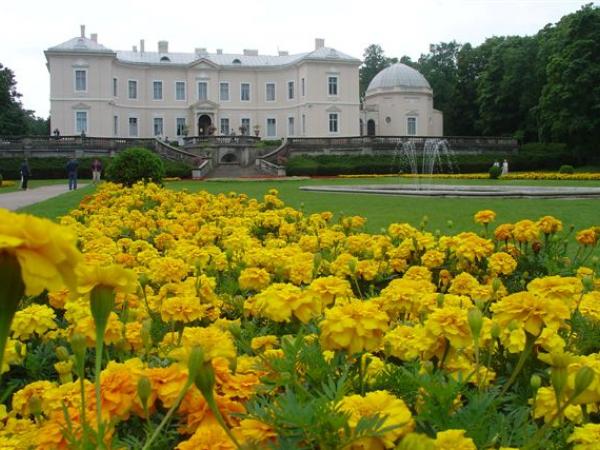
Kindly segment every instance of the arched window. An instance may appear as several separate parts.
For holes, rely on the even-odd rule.
[[[233,59],[232,63],[235,64],[241,64],[241,60],[237,58],[236,58],[234,59]]]
[[[166,56],[164,56],[160,58],[160,62],[170,62],[170,58]]]
[[[376,132],[376,125],[374,120],[373,119],[369,119],[367,123],[367,135],[370,136],[375,136]]]

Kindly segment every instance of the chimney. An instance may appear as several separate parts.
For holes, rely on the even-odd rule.
[[[223,49],[216,49],[217,56],[218,55],[222,55],[223,53]]]
[[[207,53],[207,49],[205,48],[195,48],[195,51],[196,55],[206,55]]]
[[[146,40],[142,39],[140,41],[140,53],[142,53],[142,55],[145,51],[145,41]]]
[[[137,53],[137,46],[133,45],[132,47],[132,51],[135,53]]]
[[[161,53],[168,53],[168,41],[158,41],[158,52]]]
[[[80,25],[81,35],[82,38],[86,37],[85,36],[85,25]]]
[[[317,50],[325,47],[325,40],[321,38],[316,38],[315,41],[315,50]]]
[[[279,56],[289,56],[289,52],[287,51],[280,51],[278,52]]]
[[[258,50],[256,49],[244,49],[243,52],[244,55],[247,56],[258,56]]]
[[[90,37],[92,41],[94,41],[96,44],[98,41],[98,34],[96,33],[91,33]]]

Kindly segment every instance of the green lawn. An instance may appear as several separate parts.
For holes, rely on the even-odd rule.
[[[427,229],[448,232],[474,229],[472,214],[481,209],[493,209],[498,215],[496,223],[514,221],[526,218],[536,219],[544,215],[552,215],[562,220],[566,227],[573,226],[577,229],[600,224],[599,200],[517,199],[501,199],[419,198],[362,194],[322,193],[299,191],[299,186],[325,184],[380,184],[409,181],[391,178],[355,179],[318,179],[287,181],[221,181],[217,182],[193,181],[167,182],[166,187],[178,190],[185,189],[192,192],[206,190],[212,193],[243,192],[252,197],[262,197],[270,187],[278,189],[281,198],[292,207],[301,208],[308,213],[328,210],[337,214],[360,215],[367,217],[367,231],[376,232],[393,222],[408,222],[418,226],[426,215],[428,222]],[[89,186],[25,208],[22,211],[46,217],[54,218],[67,213],[86,195],[93,193],[95,187]],[[574,186],[600,186],[599,181],[497,181],[503,184],[513,184],[543,186],[569,185]],[[437,180],[441,183],[490,184],[490,180]],[[450,219],[453,223],[452,230],[447,226]]]
[[[68,185],[68,179],[51,179],[49,180],[29,180],[28,188],[34,188],[51,185],[62,184]],[[20,190],[20,180],[9,180],[15,183],[13,186],[7,187],[0,187],[0,195],[5,193],[12,192]]]

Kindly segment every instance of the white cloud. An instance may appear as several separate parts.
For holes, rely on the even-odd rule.
[[[299,52],[311,50],[315,37],[324,37],[327,45],[360,58],[365,47],[372,43],[380,43],[388,56],[410,55],[413,59],[428,51],[430,43],[453,40],[477,44],[494,35],[533,34],[548,23],[554,23],[564,15],[578,9],[590,1],[530,0],[350,0],[222,0],[215,2],[192,0],[167,1],[109,0],[86,2],[79,0],[20,0],[2,4],[3,16],[0,28],[0,62],[14,71],[25,107],[35,110],[38,115],[47,116],[49,109],[49,76],[43,50],[79,35],[79,24],[86,24],[86,33],[97,32],[101,43],[112,49],[128,49],[145,39],[147,50],[154,50],[157,40],[168,40],[171,51],[193,51],[194,47],[222,48],[227,52],[239,52],[245,48],[258,48],[261,53],[274,54],[278,49]]]

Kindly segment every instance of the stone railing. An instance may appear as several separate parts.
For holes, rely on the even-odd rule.
[[[152,149],[158,154],[165,159],[182,162],[192,167],[196,167],[198,165],[202,163],[203,159],[194,154],[181,149],[170,145],[165,142],[158,139],[154,139],[154,144]]]
[[[237,135],[233,136],[192,136],[183,138],[184,144],[186,146],[201,146],[203,145],[208,146],[237,145],[248,146],[255,145],[261,140],[260,137],[245,135]]]
[[[208,158],[209,159],[203,159],[197,167],[192,170],[192,179],[202,179],[206,177],[213,169],[213,163],[212,159]]]
[[[117,151],[130,147],[143,147],[153,149],[155,139],[129,138],[113,138],[78,136],[62,136],[58,137],[46,136],[0,136],[0,157],[10,157],[33,156],[31,157],[57,156],[67,154],[72,155],[76,152],[88,154],[94,156],[109,155],[113,152]]]
[[[258,171],[277,176],[286,176],[285,164],[288,154],[288,142],[289,138],[283,138],[281,145],[274,150],[266,154],[261,156],[256,159],[255,166]]]

